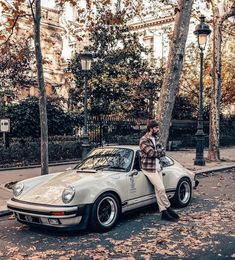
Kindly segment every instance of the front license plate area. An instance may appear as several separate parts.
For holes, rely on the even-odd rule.
[[[33,216],[21,214],[19,214],[19,219],[23,221],[26,221],[30,223],[39,223],[37,224],[41,223],[40,218]]]

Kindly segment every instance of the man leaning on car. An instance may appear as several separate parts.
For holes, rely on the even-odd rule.
[[[162,170],[159,160],[165,153],[164,149],[159,140],[159,126],[158,122],[154,120],[150,120],[147,125],[147,132],[140,140],[139,144],[141,152],[141,167],[143,172],[149,180],[153,185],[155,190],[156,197],[160,212],[161,212],[161,219],[169,221],[177,221],[179,218],[178,214],[170,208],[170,203],[168,198],[166,194],[165,188],[163,183]]]

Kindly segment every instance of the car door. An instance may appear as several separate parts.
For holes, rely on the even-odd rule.
[[[129,209],[128,210],[136,208],[150,204],[155,201],[155,195],[153,187],[147,178],[143,173],[140,168],[140,153],[138,150],[135,155],[134,162],[132,168],[132,169],[127,175],[127,182],[128,196],[128,200],[125,206]]]

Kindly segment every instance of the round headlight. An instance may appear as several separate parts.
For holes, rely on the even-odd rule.
[[[74,197],[75,193],[75,191],[74,187],[70,186],[69,186],[65,188],[62,194],[62,198],[63,202],[67,204],[67,203],[71,202]]]
[[[22,192],[24,188],[24,186],[22,182],[18,182],[20,183],[16,183],[13,189],[13,192],[14,196],[19,196]]]

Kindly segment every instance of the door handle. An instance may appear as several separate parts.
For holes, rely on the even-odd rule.
[[[137,170],[133,170],[129,175],[129,176],[133,177],[134,175],[138,175],[138,171]]]

